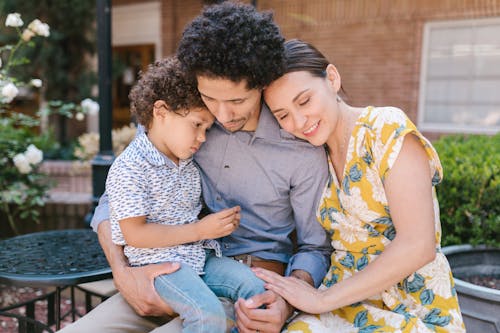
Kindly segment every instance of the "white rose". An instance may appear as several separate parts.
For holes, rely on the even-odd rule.
[[[87,98],[81,101],[81,107],[83,108],[84,112],[88,113],[90,115],[97,115],[100,109],[100,107],[98,103],[93,100],[89,98]]]
[[[48,37],[50,34],[50,28],[48,24],[42,22],[38,19],[34,19],[28,26],[28,28],[36,34],[40,36]]]
[[[23,25],[24,24],[19,13],[9,13],[6,19],[5,25],[8,27],[19,27]]]
[[[23,41],[27,42],[31,40],[31,38],[35,36],[35,33],[29,29],[25,29],[22,34],[21,39],[22,37]]]
[[[85,117],[83,113],[79,112],[77,114],[76,112],[75,119],[79,121],[85,120],[84,119]]]
[[[1,91],[1,94],[4,98],[6,103],[10,103],[18,94],[19,92],[18,88],[12,83],[10,82],[3,86],[3,87]]]
[[[40,79],[32,79],[30,82],[30,83],[33,87],[37,87],[38,88],[42,86],[42,80]]]
[[[32,169],[25,155],[23,154],[18,154],[14,156],[13,160],[14,164],[17,168],[20,173],[25,174],[29,173]]]
[[[35,165],[39,164],[43,159],[43,152],[36,147],[35,145],[31,144],[30,144],[27,149],[24,155],[27,160],[30,164]]]

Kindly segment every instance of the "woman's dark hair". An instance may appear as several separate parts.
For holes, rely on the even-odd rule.
[[[306,71],[317,77],[326,77],[326,69],[330,62],[328,60],[323,54],[312,45],[306,42],[296,39],[291,39],[293,40],[286,41],[284,45],[285,49],[285,73],[300,71]]]
[[[169,111],[175,112],[184,116],[186,115],[185,111],[195,108],[205,107],[203,102],[197,89],[196,83],[191,77],[187,75],[176,57],[169,57],[158,61],[148,66],[147,72],[140,72],[140,77],[138,81],[132,88],[129,94],[131,106],[131,112],[136,118],[138,122],[147,128],[150,126],[153,116],[154,103],[159,100],[164,101],[168,106]]]
[[[285,50],[285,65],[284,72],[287,73],[301,71],[305,71],[316,77],[326,77],[326,69],[330,62],[319,50],[309,43],[298,39],[292,39],[285,42],[284,46]],[[346,99],[346,93],[342,86],[340,88],[341,96]]]
[[[271,13],[259,12],[252,6],[240,3],[226,1],[219,4],[205,7],[202,13],[186,26],[178,46],[177,55],[180,61],[191,74],[227,79],[236,82],[247,80],[247,89],[262,88],[283,74],[283,47],[284,39],[274,21]]]

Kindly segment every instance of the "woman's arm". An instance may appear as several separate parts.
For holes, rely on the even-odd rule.
[[[396,236],[379,257],[368,265],[365,269],[323,291],[319,291],[296,279],[283,277],[256,269],[257,276],[269,283],[268,288],[283,296],[287,301],[297,308],[310,313],[320,313],[333,310],[363,300],[380,293],[408,276],[435,258],[435,234],[431,176],[429,166],[428,158],[422,146],[414,135],[408,135],[405,139],[400,153],[393,167],[387,175],[384,186],[390,209],[392,220],[396,229]]]
[[[236,206],[213,214],[208,215],[197,222],[188,224],[176,225],[167,225],[155,223],[146,223],[146,216],[133,217],[120,220],[120,228],[123,234],[125,240],[128,245],[139,248],[147,248],[166,247],[195,242],[201,240],[219,238],[230,234],[239,226],[240,212],[240,207]]]

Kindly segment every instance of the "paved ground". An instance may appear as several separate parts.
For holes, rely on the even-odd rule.
[[[0,283],[0,308],[13,304],[14,304],[32,299],[42,295],[51,289],[6,286]],[[17,322],[13,319],[2,317],[0,317],[0,333],[10,333],[17,332]],[[35,316],[37,320],[45,323],[47,319],[47,307],[46,300],[42,302],[38,302],[35,308]],[[63,293],[62,302],[62,307],[61,311],[64,313],[70,309],[71,305],[70,299],[65,295]],[[77,308],[79,313],[83,314],[86,312],[82,301],[77,299]],[[63,327],[71,322],[71,317],[64,319],[61,325]],[[19,314],[24,314],[24,309],[17,309],[12,311],[13,312]],[[55,324],[53,328],[55,331]]]

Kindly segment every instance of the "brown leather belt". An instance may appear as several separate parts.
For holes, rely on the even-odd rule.
[[[284,263],[278,261],[270,260],[263,259],[249,254],[245,254],[243,255],[239,255],[231,257],[231,258],[240,262],[250,267],[257,267],[262,268],[273,271],[281,275],[284,275],[285,267]]]

